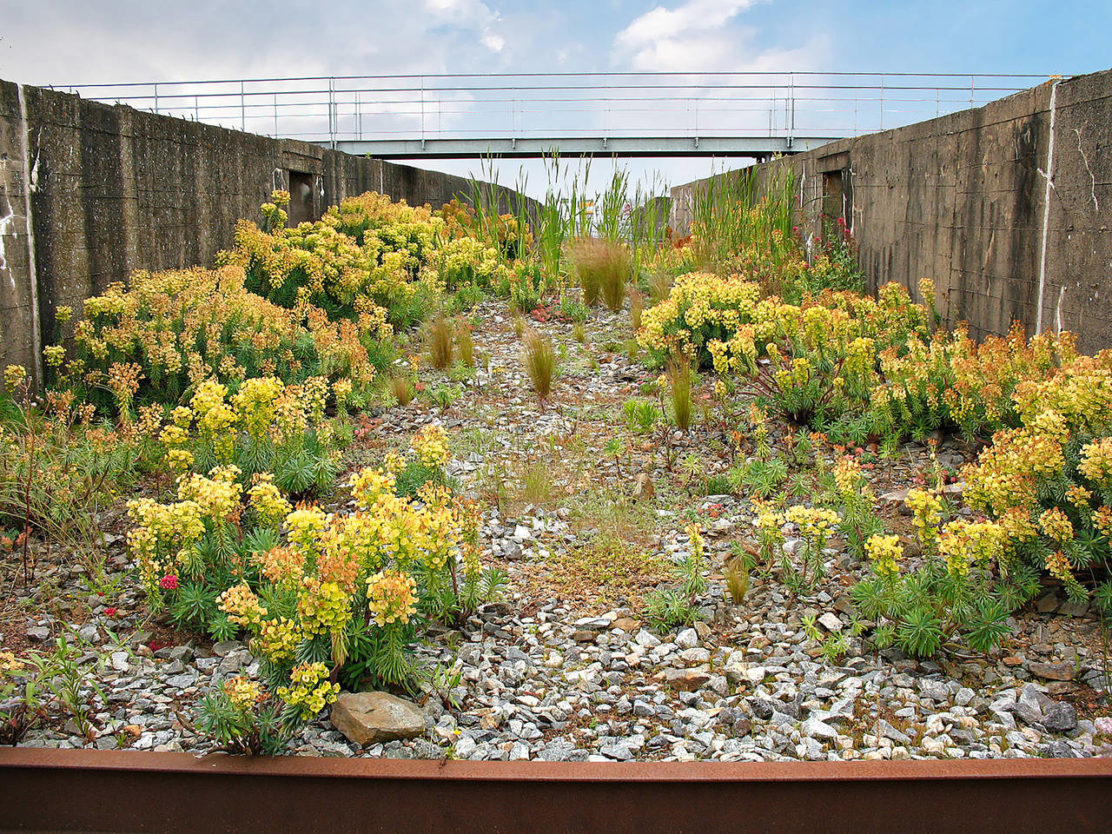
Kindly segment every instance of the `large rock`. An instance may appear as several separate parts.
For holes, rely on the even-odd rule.
[[[1030,672],[1039,677],[1047,680],[1062,681],[1072,681],[1076,673],[1076,665],[1069,663],[1055,663],[1031,662],[1027,666]]]
[[[711,675],[703,669],[682,669],[668,668],[656,676],[675,691],[695,692],[711,681]]]
[[[333,726],[352,742],[361,746],[419,736],[425,731],[425,717],[415,704],[384,692],[373,691],[356,693],[342,693],[332,708],[331,719]]]

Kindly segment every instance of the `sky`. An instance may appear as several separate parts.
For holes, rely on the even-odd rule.
[[[781,0],[667,0],[664,5],[628,0],[571,0],[545,4],[490,0],[330,0],[316,13],[308,3],[283,0],[191,0],[187,3],[127,0],[0,0],[0,78],[30,84],[53,85],[309,76],[392,74],[663,71],[701,73],[751,71],[1077,74],[1112,68],[1107,32],[1112,31],[1112,2],[1065,0],[1052,4],[1022,0],[906,2]],[[631,178],[675,185],[741,162],[663,159],[628,161]],[[635,130],[637,117],[664,124],[667,114],[617,115],[599,112],[564,114],[565,125],[588,129],[620,123]],[[488,174],[474,161],[430,161],[426,166],[463,174]],[[520,162],[508,159],[496,165],[498,177],[505,185],[517,180]],[[525,165],[531,193],[542,189],[545,176],[539,162]],[[411,117],[395,114],[390,122],[399,131],[414,129]],[[604,160],[593,165],[593,179],[607,178],[613,164]],[[457,113],[475,105],[465,94],[455,100]],[[850,114],[843,107],[838,126],[847,126]],[[896,106],[884,126],[901,119]],[[518,117],[539,123],[539,114]]]

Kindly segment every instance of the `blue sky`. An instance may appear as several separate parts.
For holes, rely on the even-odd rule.
[[[1082,73],[1112,68],[1108,34],[1112,29],[1112,2],[988,2],[814,2],[810,0],[666,0],[662,5],[624,0],[575,0],[542,4],[488,0],[331,0],[316,11],[303,2],[198,0],[175,4],[135,0],[0,0],[0,78],[37,85],[222,78],[388,73],[600,71],[650,70],[707,72],[753,70],[1002,73]],[[633,175],[646,178],[656,168],[672,185],[711,172],[713,160],[631,162]],[[513,181],[519,163],[505,161],[499,169],[502,182]],[[473,164],[447,161],[434,166],[466,174]],[[529,168],[534,191],[541,173],[535,164]]]

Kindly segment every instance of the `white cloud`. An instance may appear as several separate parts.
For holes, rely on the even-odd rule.
[[[493,52],[501,52],[505,46],[505,39],[501,36],[492,32],[487,32],[479,39],[482,44]]]
[[[711,32],[722,27],[740,12],[755,4],[756,0],[689,0],[688,2],[671,9],[658,6],[637,18],[616,36],[615,42],[618,47],[638,53],[644,50],[650,50],[665,42],[689,37],[692,33]]]
[[[756,30],[742,25],[735,19],[743,12],[758,4],[761,0],[690,0],[670,8],[658,6],[636,18],[614,37],[615,57],[635,70],[688,72],[693,71],[780,71],[810,69],[826,53],[824,40],[814,39],[797,48],[761,48]]]
[[[494,30],[501,17],[480,0],[425,0],[425,8],[432,16],[436,24],[477,32],[479,43],[492,52],[501,53],[507,43],[505,38]]]

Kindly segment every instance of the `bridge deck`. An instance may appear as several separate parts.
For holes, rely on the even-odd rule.
[[[791,137],[732,136],[684,137],[675,136],[639,137],[552,137],[541,138],[454,138],[341,140],[334,142],[335,148],[350,154],[389,159],[506,157],[511,158],[542,157],[557,149],[562,156],[675,157],[743,157],[760,158],[809,150],[833,141],[840,137]],[[333,143],[319,142],[329,148]]]

